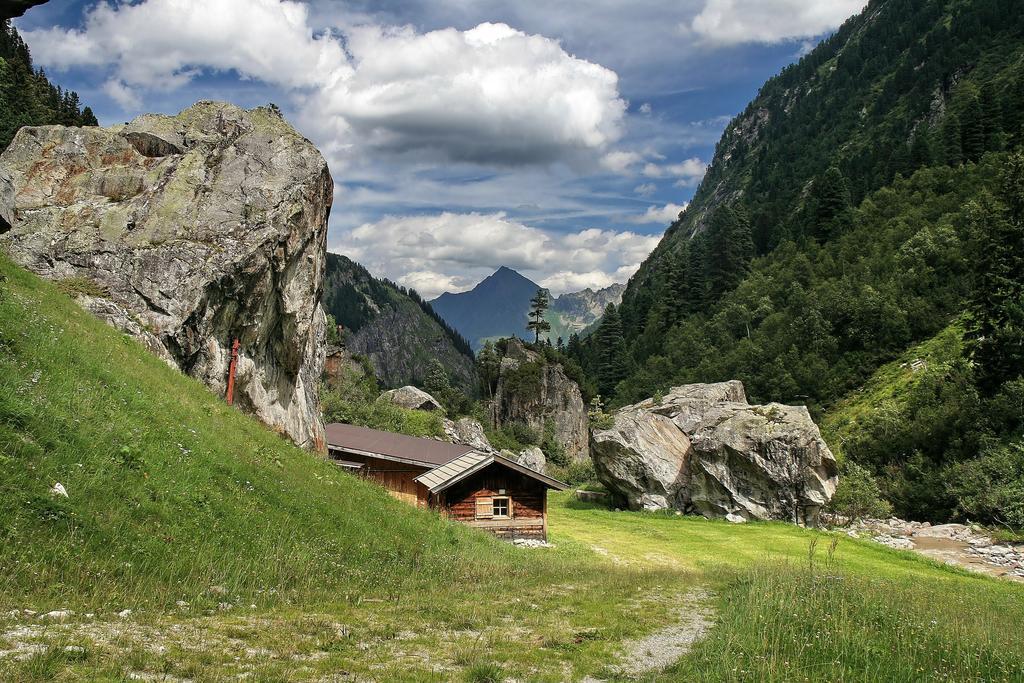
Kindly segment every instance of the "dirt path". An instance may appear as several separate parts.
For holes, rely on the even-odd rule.
[[[624,642],[624,652],[617,667],[620,673],[629,676],[640,675],[665,668],[673,663],[689,652],[694,643],[701,639],[713,623],[713,612],[710,606],[711,595],[703,589],[696,589],[687,595],[683,603],[676,608],[675,615],[679,620],[643,638]]]
[[[666,668],[688,653],[694,644],[700,640],[713,625],[714,612],[710,605],[712,595],[704,589],[698,588],[693,590],[671,608],[675,619],[672,623],[642,638],[625,641],[617,662],[612,668],[617,674],[629,678],[637,678]],[[581,683],[601,683],[601,679],[586,677]]]

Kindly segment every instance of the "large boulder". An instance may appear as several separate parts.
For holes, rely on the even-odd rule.
[[[592,434],[591,453],[597,474],[609,489],[625,500],[630,509],[647,509],[684,508],[687,502],[688,466],[692,451],[690,440],[669,418],[644,409],[629,408],[614,413],[614,424],[606,429],[595,429]]]
[[[740,381],[733,380],[724,382],[684,385],[670,389],[664,396],[645,400],[633,407],[646,409],[656,413],[670,417],[686,434],[692,434],[707,411],[713,406],[727,402],[745,404],[747,403],[744,387]]]
[[[697,512],[706,516],[751,519],[779,519],[815,525],[819,511],[833,496],[838,480],[837,463],[805,407],[772,404],[761,406],[747,404],[742,384],[734,382],[676,387],[663,397],[623,408],[614,414],[614,427],[592,432],[592,452],[596,470],[604,483],[634,508],[670,508]]]
[[[504,340],[504,352],[501,360],[497,385],[491,405],[491,420],[498,427],[517,422],[527,425],[540,436],[549,430],[554,441],[560,445],[569,460],[577,462],[585,461],[589,453],[588,414],[578,385],[566,375],[560,364],[547,361],[542,355],[528,348],[518,338]]]
[[[542,450],[536,446],[531,446],[522,450],[516,457],[515,462],[543,474],[546,467],[546,459]]]
[[[324,362],[324,315],[320,306],[328,219],[334,185],[323,156],[270,106],[247,111],[225,103],[201,102],[175,116],[146,115],[112,128],[23,127],[0,158],[0,215],[9,229],[0,228],[0,243],[17,263],[51,280],[64,280],[87,309],[143,342],[153,352],[224,396],[233,341],[239,342],[234,398],[236,405],[291,437],[297,444],[322,450],[324,443],[317,388]]]
[[[482,425],[478,420],[470,417],[462,417],[455,421],[444,419],[445,440],[453,443],[466,445],[483,454],[497,453],[497,449],[492,446],[487,438]]]
[[[436,411],[443,412],[443,406],[430,394],[416,387],[410,385],[387,391],[381,395],[381,399],[392,403],[403,408],[413,410]]]
[[[820,509],[832,498],[838,482],[838,465],[805,407],[776,404],[757,406],[735,403],[724,403],[708,409],[691,438],[694,451],[689,489],[689,502],[700,514],[717,517],[735,513],[750,519],[779,519],[815,525]]]

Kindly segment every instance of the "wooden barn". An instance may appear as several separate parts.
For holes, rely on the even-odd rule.
[[[337,464],[383,485],[395,498],[419,507],[429,507],[452,519],[486,530],[504,538],[531,538],[547,540],[547,489],[565,490],[565,484],[499,455],[478,453],[472,447],[413,437],[344,424],[336,423],[326,426],[329,453]]]

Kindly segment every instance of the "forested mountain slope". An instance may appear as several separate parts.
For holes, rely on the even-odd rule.
[[[868,464],[901,514],[935,518],[968,514],[967,496],[952,491],[953,467],[987,453],[1016,462],[1024,405],[1018,380],[1024,370],[1019,348],[1024,280],[1021,217],[1020,159],[1011,154],[1024,142],[1024,12],[1011,0],[876,0],[799,62],[766,83],[748,108],[727,127],[695,199],[627,286],[621,307],[588,340],[573,345],[574,354],[613,404],[632,402],[678,383],[739,378],[755,400],[806,403],[819,415],[866,382],[877,369],[966,315],[968,336],[961,364],[933,384],[926,408],[901,416],[915,437],[888,444],[878,431],[873,450],[887,455]],[[959,432],[943,432],[928,411],[956,415]],[[1013,480],[1018,465],[997,468]],[[983,517],[998,517],[991,505]]]
[[[360,265],[341,255],[328,253],[325,276],[323,307],[343,328],[344,343],[351,352],[369,357],[380,380],[389,387],[411,384],[423,385],[433,361],[441,362],[452,384],[474,396],[479,389],[472,351],[467,341],[434,312],[430,304],[422,300],[415,291],[405,289],[389,281],[375,278]]]
[[[17,130],[22,126],[58,124],[71,126],[98,125],[95,117],[89,107],[81,108],[78,94],[51,84],[43,71],[34,69],[28,47],[7,19],[0,22],[0,151],[7,147]]]

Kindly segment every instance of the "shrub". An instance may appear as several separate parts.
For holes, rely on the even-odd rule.
[[[993,522],[1019,529],[1024,529],[1024,441],[1019,440],[1012,443],[995,447],[973,460],[960,462],[949,468],[947,479],[948,490],[956,500],[958,513],[978,521]]]
[[[892,512],[892,505],[883,498],[878,484],[868,470],[853,462],[845,461],[841,468],[838,488],[828,506],[830,512],[854,520],[868,517],[877,518],[888,517]]]
[[[549,466],[546,471],[547,474],[573,487],[578,487],[597,483],[597,476],[592,462],[589,458],[581,462],[570,462],[564,465],[559,465]]]
[[[79,276],[61,279],[56,282],[57,287],[65,294],[73,298],[80,295],[101,298],[109,298],[110,294],[109,290],[106,286],[86,277]]]

